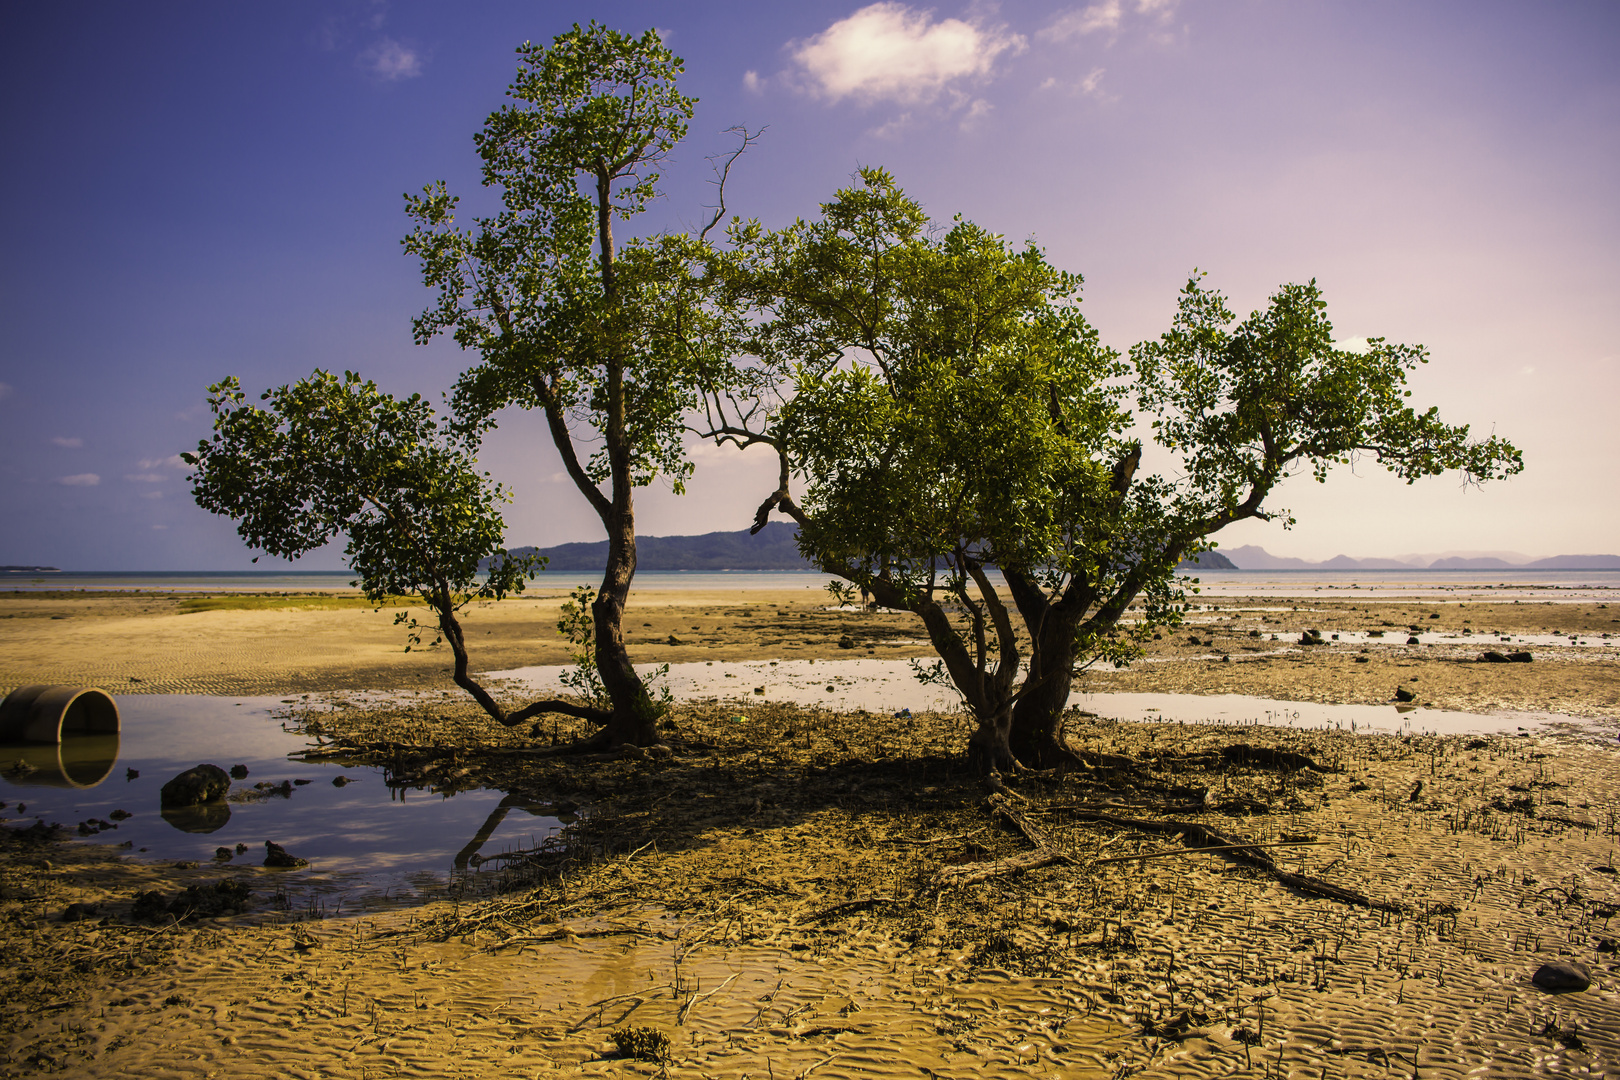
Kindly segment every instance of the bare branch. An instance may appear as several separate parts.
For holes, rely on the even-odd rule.
[[[730,154],[725,156],[723,165],[714,165],[716,179],[710,182],[717,186],[718,201],[710,220],[699,233],[699,241],[705,240],[708,234],[724,217],[726,207],[725,200],[725,186],[730,170],[735,162],[748,148],[751,144],[761,138],[767,128],[763,128],[751,133],[745,126],[737,125],[727,129],[726,133],[740,136],[740,144]],[[709,158],[712,164],[718,159],[719,155],[714,155]]]

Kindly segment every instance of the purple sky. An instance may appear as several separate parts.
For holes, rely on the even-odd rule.
[[[413,346],[409,320],[430,298],[402,250],[402,195],[438,178],[479,204],[472,137],[514,73],[513,47],[591,17],[631,32],[657,25],[688,66],[684,88],[702,101],[649,230],[700,222],[710,155],[728,148],[727,126],[770,127],[734,174],[730,206],[771,226],[811,213],[860,165],[884,165],[941,220],[960,213],[1017,239],[1034,236],[1058,264],[1085,274],[1088,313],[1106,341],[1122,349],[1167,327],[1178,289],[1196,266],[1246,314],[1283,282],[1317,278],[1341,339],[1376,335],[1429,345],[1434,359],[1414,380],[1414,400],[1515,441],[1527,454],[1521,478],[1473,491],[1446,477],[1406,487],[1370,465],[1336,471],[1324,488],[1301,475],[1279,492],[1298,526],[1247,525],[1218,539],[1308,558],[1464,551],[1620,553],[1620,6],[1585,4],[1116,0],[1087,4],[567,4],[563,3],[9,4],[0,9],[0,191],[9,210],[0,276],[0,563],[48,563],[71,569],[234,569],[251,565],[230,524],[194,508],[175,455],[208,433],[205,385],[233,373],[254,391],[322,369],[356,369],[391,391],[438,396],[472,360],[448,343]],[[507,539],[516,544],[598,539],[597,523],[565,477],[534,416],[517,413],[487,443],[485,463],[516,492]],[[683,498],[655,486],[638,503],[645,535],[743,528],[775,477],[769,462],[699,450],[697,478]],[[310,569],[342,565],[331,550],[303,560]]]

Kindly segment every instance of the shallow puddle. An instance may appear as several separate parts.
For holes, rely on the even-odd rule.
[[[0,816],[13,824],[38,820],[71,828],[106,820],[112,826],[82,837],[89,842],[119,845],[144,858],[261,866],[267,840],[312,863],[310,869],[285,872],[301,881],[314,877],[335,885],[367,891],[419,890],[442,886],[448,872],[474,854],[531,847],[562,827],[558,821],[495,791],[464,791],[451,796],[388,787],[380,769],[289,760],[315,745],[304,736],[287,731],[272,714],[281,699],[259,697],[223,698],[188,695],[132,695],[117,698],[123,724],[119,736],[68,737],[60,746],[0,744]],[[247,767],[246,778],[234,779],[225,805],[178,813],[160,809],[160,789],[169,779],[200,763]],[[229,849],[231,858],[215,857],[219,848]]]

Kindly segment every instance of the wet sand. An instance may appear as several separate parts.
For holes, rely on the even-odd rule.
[[[1224,597],[1217,613],[1155,643],[1150,664],[1087,676],[1087,686],[1274,695],[1295,700],[1387,700],[1397,684],[1451,707],[1520,701],[1590,719],[1562,734],[1474,739],[1128,724],[1072,715],[1070,734],[1099,764],[1080,773],[1009,778],[1021,829],[959,763],[967,729],[955,716],[840,713],[770,701],[676,709],[667,757],[545,758],[553,733],[501,729],[439,693],[381,708],[302,712],[340,761],[389,762],[396,783],[441,791],[486,785],[585,811],[563,842],[536,853],[497,853],[442,900],[343,909],[300,888],[298,871],[154,866],[88,845],[5,832],[0,864],[6,1062],[0,1075],[304,1076],[669,1074],[691,1076],[1480,1076],[1609,1075],[1620,1068],[1619,876],[1613,872],[1620,787],[1614,744],[1616,649],[1536,648],[1533,664],[1476,664],[1482,644],[1291,647],[1285,635],[1390,624],[1602,635],[1612,608],[1588,605],[1326,605],[1255,613]],[[144,680],[110,690],[427,688],[443,675],[439,657],[402,653],[391,611],[215,611],[181,615],[159,598],[0,597],[0,675],[11,682]],[[825,611],[821,597],[684,594],[642,598],[631,639],[639,661],[927,655],[908,616]],[[477,612],[494,668],[562,662],[553,597]],[[1191,845],[1171,831],[1095,820],[1098,810],[1118,820],[1196,823],[1264,847],[1280,869],[1361,893],[1374,907],[1320,896],[1220,852],[1137,859]],[[132,918],[136,895],[239,879],[254,895],[247,912],[187,920]],[[1590,966],[1593,988],[1554,996],[1528,982],[1539,963],[1562,958]],[[613,1034],[643,1026],[669,1039],[664,1063],[623,1058]],[[951,882],[1048,847],[1063,858],[1025,872]],[[1254,746],[1298,753],[1320,768],[1279,768]],[[61,921],[73,902],[99,905],[90,921]]]

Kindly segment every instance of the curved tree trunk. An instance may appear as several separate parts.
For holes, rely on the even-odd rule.
[[[1030,767],[1040,769],[1058,768],[1075,764],[1078,760],[1062,738],[1062,717],[1072,686],[1072,673],[1076,655],[1076,629],[1071,620],[1058,611],[1049,611],[1039,629],[1034,629],[1029,668],[1023,693],[1012,710],[1008,743],[1012,753]]]
[[[628,656],[623,636],[623,617],[636,565],[636,543],[632,509],[626,505],[613,519],[609,532],[609,557],[601,587],[593,604],[595,664],[612,705],[612,714],[598,738],[608,746],[627,744],[647,746],[657,742],[656,724],[659,712]]]

